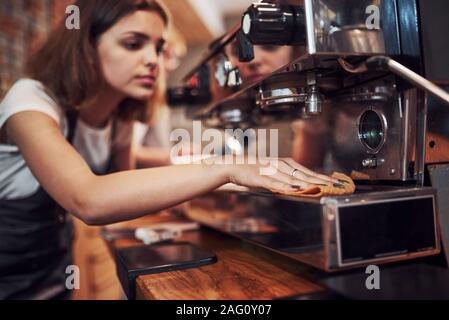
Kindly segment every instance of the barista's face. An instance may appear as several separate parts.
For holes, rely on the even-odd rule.
[[[242,63],[238,62],[239,71],[244,85],[250,84],[258,81],[290,62],[292,54],[292,47],[286,46],[254,46],[254,60],[248,63]]]
[[[161,61],[161,55],[164,45],[163,35],[165,30],[165,25],[163,20],[157,13],[149,11],[137,11],[121,20],[101,36],[98,42],[98,51],[99,59],[104,78],[107,84],[115,90],[128,97],[140,100],[147,100],[154,94],[157,81],[159,76],[159,72]]]

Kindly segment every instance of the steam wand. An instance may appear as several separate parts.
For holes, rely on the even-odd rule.
[[[404,80],[410,83],[441,100],[443,102],[449,105],[449,94],[441,88],[398,62],[386,56],[376,56],[368,59],[363,63],[355,68],[342,59],[338,60],[343,69],[351,73],[358,73],[365,72],[369,70],[376,71],[390,71]]]

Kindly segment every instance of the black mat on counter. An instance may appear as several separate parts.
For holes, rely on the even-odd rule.
[[[131,300],[135,299],[136,291],[136,278],[139,276],[173,271],[199,267],[217,262],[217,257],[213,252],[186,242],[174,243],[171,242],[151,245],[131,247],[117,250],[116,255],[117,274],[127,297]]]
[[[368,290],[366,286],[366,281],[370,274],[366,274],[363,269],[360,272],[341,275],[332,276],[320,281],[320,284],[346,299],[365,300],[449,300],[449,269],[423,263],[421,264],[407,265],[385,268],[379,265],[380,271],[380,290]]]

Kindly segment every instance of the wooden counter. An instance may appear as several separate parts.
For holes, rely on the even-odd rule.
[[[178,241],[186,241],[208,249],[214,252],[218,258],[218,263],[197,268],[137,277],[136,292],[137,299],[154,300],[264,300],[283,298],[305,294],[310,294],[322,291],[320,287],[311,281],[311,271],[306,267],[292,260],[272,255],[263,250],[257,249],[233,237],[208,229],[185,233]],[[167,214],[163,214],[123,224],[119,224],[109,228],[135,227],[158,223],[179,221],[179,219]],[[140,244],[136,241],[126,240],[117,240],[109,243],[112,252],[118,248]]]

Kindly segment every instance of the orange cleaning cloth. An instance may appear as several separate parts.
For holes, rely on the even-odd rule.
[[[341,186],[332,186],[310,185],[307,189],[303,189],[293,192],[283,192],[272,190],[272,192],[285,195],[303,197],[318,197],[329,196],[346,195],[353,194],[356,189],[354,182],[351,178],[341,173],[333,173],[332,177],[341,181]]]

